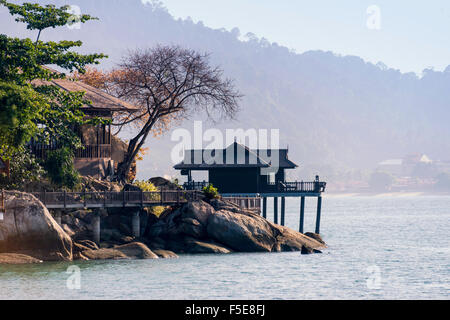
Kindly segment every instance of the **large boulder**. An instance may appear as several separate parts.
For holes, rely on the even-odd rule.
[[[111,260],[124,259],[128,259],[127,255],[118,250],[107,248],[100,248],[102,249],[95,250],[91,250],[91,249],[81,252],[81,255],[91,260]]]
[[[320,235],[320,234],[308,232],[304,234],[306,235],[304,236],[306,236],[315,240],[323,244],[324,245],[326,245],[325,241],[324,241]]]
[[[44,261],[25,255],[21,254],[7,253],[0,253],[0,265],[5,264],[17,265],[22,264],[30,264],[41,263]]]
[[[196,254],[207,254],[211,253],[220,254],[227,254],[232,252],[233,251],[229,249],[220,244],[212,242],[209,242],[199,241],[195,239],[189,239],[189,238],[185,240],[185,250],[184,248],[185,253]]]
[[[161,258],[166,259],[178,258],[178,255],[171,251],[167,250],[157,249],[159,250],[153,250],[153,252]]]
[[[190,218],[183,218],[178,226],[178,232],[186,235],[189,236],[200,239],[204,237],[206,234],[206,229],[198,220]]]
[[[326,248],[325,244],[320,242],[301,233],[286,227],[273,224],[269,222],[273,230],[274,234],[276,238],[276,243],[272,251],[284,252],[289,251],[300,251],[305,254],[308,253],[315,253],[320,251],[318,249]]]
[[[81,255],[89,259],[94,260],[129,259],[129,258],[140,259],[158,259],[158,256],[154,253],[146,246],[143,243],[135,242],[130,244],[122,245],[118,245],[111,248],[102,248],[97,250],[93,250],[89,249],[81,252]]]
[[[194,219],[198,221],[204,226],[206,226],[208,222],[209,217],[215,213],[215,209],[209,204],[203,201],[198,201],[194,202],[190,202],[183,207],[182,214],[182,218],[189,218]]]
[[[122,188],[123,187],[119,184],[114,182],[104,181],[98,180],[90,176],[85,176],[81,177],[81,185],[82,183],[84,189],[89,192],[98,192],[109,191],[120,192]]]
[[[221,210],[209,216],[207,228],[208,235],[212,238],[236,251],[245,252],[271,252],[276,242],[272,229],[267,220],[259,216],[253,216]]]
[[[135,243],[124,244],[126,245],[115,246],[114,249],[121,252],[130,258],[147,259],[156,259],[159,257],[149,249],[145,244],[138,242],[133,242]]]
[[[166,243],[166,247],[170,250],[176,253],[193,254],[219,253],[224,254],[232,252],[232,250],[218,243],[211,240],[200,240],[193,238],[189,236],[184,236],[180,235],[180,236],[169,239]]]
[[[149,182],[153,184],[155,186],[160,190],[178,190],[180,189],[178,185],[164,178],[160,177],[155,177],[150,179],[149,178]]]
[[[30,194],[18,192],[6,192],[6,212],[4,216],[4,221],[0,222],[0,253],[18,253],[31,256],[40,260],[49,261],[72,261],[72,240],[55,221],[46,208],[37,198]]]

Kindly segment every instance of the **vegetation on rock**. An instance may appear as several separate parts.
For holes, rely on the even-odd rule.
[[[219,193],[217,188],[216,188],[211,184],[210,184],[202,189],[203,193],[207,199],[215,199],[220,197]]]

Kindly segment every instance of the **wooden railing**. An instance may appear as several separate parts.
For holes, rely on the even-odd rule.
[[[231,202],[245,209],[253,209],[260,210],[261,208],[261,198],[259,197],[223,197],[224,200]]]
[[[48,209],[65,208],[97,208],[120,207],[134,207],[157,206],[165,206],[186,203],[190,201],[195,201],[203,199],[202,192],[178,190],[172,191],[165,190],[163,191],[148,192],[136,191],[131,191],[113,192],[109,191],[99,192],[45,192],[33,193]]]
[[[302,182],[280,182],[278,188],[279,192],[292,192],[317,193],[321,193],[325,191],[326,186],[326,182],[314,181],[316,182],[306,182],[300,181]]]
[[[102,145],[83,145],[83,147],[75,150],[75,158],[80,159],[92,159],[111,158],[112,150],[110,145],[106,144]],[[54,144],[49,145],[39,144],[31,144],[31,150],[34,155],[38,158],[42,159],[46,159],[48,155],[48,152],[57,150],[61,148],[61,146]]]
[[[184,190],[195,190],[199,191],[203,190],[203,188],[208,186],[209,184],[210,183],[205,181],[201,182],[196,182],[193,181],[189,182],[185,182],[183,185]]]
[[[315,181],[313,182],[306,182],[300,181],[302,182],[279,182],[278,185],[273,184],[273,190],[277,192],[284,193],[282,192],[289,193],[320,193],[325,192],[326,182]],[[191,181],[193,182],[188,182],[184,183],[183,188],[186,190],[196,190],[200,191],[205,187],[209,185],[209,182],[204,181],[202,182],[197,182]],[[265,190],[261,190],[261,194],[265,192]]]
[[[75,152],[75,158],[82,159],[89,158],[87,159],[111,158],[111,145],[84,145],[83,148],[77,149]]]

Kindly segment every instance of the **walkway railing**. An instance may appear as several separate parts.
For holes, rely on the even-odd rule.
[[[94,159],[111,158],[111,145],[84,145],[83,148],[77,149],[75,152],[75,158],[82,159]]]
[[[48,209],[66,208],[98,208],[121,207],[135,207],[158,206],[166,206],[185,203],[202,199],[204,195],[200,192],[179,190],[171,191],[166,190],[162,191],[151,192],[133,191],[112,192],[110,191],[98,192],[45,192],[33,193]]]
[[[111,146],[112,145],[104,144],[98,145],[83,145],[83,147],[75,150],[74,154],[76,159],[94,159],[111,158],[112,151]],[[51,144],[47,145],[43,144],[32,143],[30,147],[32,152],[37,158],[44,159],[48,157],[49,152],[57,150],[61,148],[61,146],[57,144]]]
[[[259,197],[223,197],[223,199],[233,203],[245,209],[250,209],[261,210],[261,198]]]
[[[309,193],[307,192],[314,193],[320,193],[325,192],[326,184],[326,182],[314,181],[316,182],[306,182],[300,181],[302,182],[280,182],[278,188],[280,192],[298,192]]]
[[[260,193],[269,192],[273,193],[274,189],[275,190],[281,193],[321,193],[325,192],[326,182],[315,181],[313,182],[306,182],[300,181],[302,182],[279,182],[278,185],[273,184],[271,190],[260,190]],[[210,184],[206,181],[200,182],[196,182],[192,181],[184,183],[183,188],[186,190],[197,190],[199,191]]]
[[[192,182],[186,182],[183,184],[183,188],[186,190],[194,190],[201,191],[203,188],[208,186],[209,184],[210,183],[206,181],[198,182],[190,181]]]

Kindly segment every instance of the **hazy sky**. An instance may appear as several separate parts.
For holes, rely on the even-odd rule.
[[[173,16],[184,18],[190,16],[195,22],[200,21],[212,28],[225,28],[229,30],[237,26],[243,35],[249,32],[294,49],[299,53],[313,49],[329,50],[339,54],[347,54],[356,55],[374,63],[382,61],[389,66],[405,72],[413,71],[419,73],[425,68],[432,67],[436,70],[444,70],[450,63],[450,1],[446,0],[370,0],[257,0],[161,0]]]

